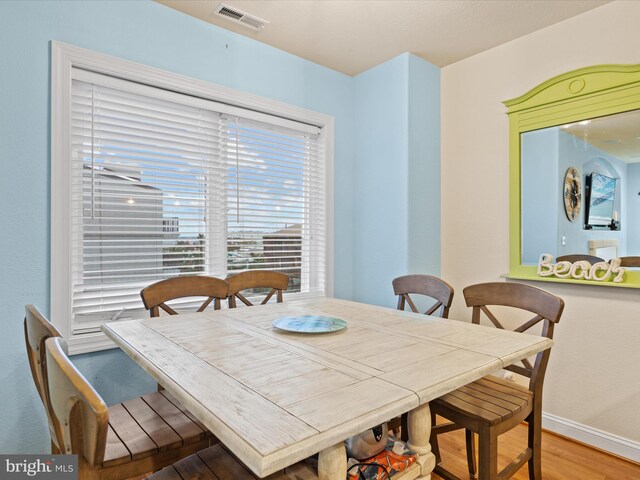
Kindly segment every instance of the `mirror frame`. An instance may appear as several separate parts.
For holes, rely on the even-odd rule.
[[[510,166],[509,171],[510,193],[509,225],[510,237],[509,272],[505,277],[528,280],[629,288],[640,288],[640,271],[626,271],[624,282],[618,283],[544,277],[537,276],[537,266],[521,264],[522,246],[521,229],[521,133],[634,110],[640,109],[640,64],[633,65],[598,65],[574,70],[549,79],[521,96],[504,102],[508,109],[509,123],[509,150]]]

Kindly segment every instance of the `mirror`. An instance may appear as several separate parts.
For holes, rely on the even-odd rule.
[[[548,253],[556,257],[567,255],[591,255],[607,261],[614,257],[640,256],[640,65],[602,65],[577,70],[552,78],[522,96],[507,102],[510,125],[510,268],[508,277],[535,280],[594,284],[590,281],[537,276],[537,265],[541,254]],[[626,273],[624,282],[615,286],[640,288],[640,268]],[[603,282],[598,285],[614,286],[612,283]]]
[[[631,111],[522,133],[520,141],[521,149],[521,206],[522,226],[521,262],[526,265],[537,265],[540,253],[549,253],[556,257],[575,254],[594,255],[607,261],[615,257],[640,256],[640,111]]]

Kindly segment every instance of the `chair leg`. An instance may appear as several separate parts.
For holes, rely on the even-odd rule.
[[[541,412],[537,411],[538,409],[534,408],[534,410],[527,419],[528,423],[528,447],[532,450],[532,455],[528,462],[529,478],[531,480],[542,480],[541,461]]]
[[[479,435],[479,480],[497,480],[497,433],[489,426],[481,425],[478,433]]]
[[[404,443],[408,442],[408,414],[404,412],[401,417],[400,438]]]
[[[467,458],[468,468],[469,474],[471,479],[477,479],[477,473],[475,449],[474,434],[472,430],[465,429]]]
[[[442,461],[438,443],[437,434],[434,433],[434,429],[432,428],[430,438],[430,444],[432,449],[432,453],[434,454],[436,461],[436,465],[439,465]],[[431,410],[431,424],[433,428],[436,424],[436,417],[435,413]]]

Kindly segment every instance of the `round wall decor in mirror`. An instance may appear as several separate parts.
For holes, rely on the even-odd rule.
[[[574,221],[579,217],[582,195],[580,175],[576,168],[570,167],[565,174],[564,185],[564,193],[563,191],[565,213],[569,221]]]

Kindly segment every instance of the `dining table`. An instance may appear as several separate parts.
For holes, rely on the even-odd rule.
[[[417,454],[417,462],[395,478],[407,480],[430,478],[436,462],[429,441],[431,428],[430,401],[446,393],[551,347],[552,341],[543,337],[372,305],[325,297],[309,297],[279,303],[106,323],[102,329],[112,340],[218,438],[220,442],[261,479],[318,453],[317,478],[321,480],[345,480],[347,471],[346,439],[407,412],[408,447]],[[273,323],[285,317],[326,317],[344,321],[345,328],[325,333],[302,333],[274,327]]]

